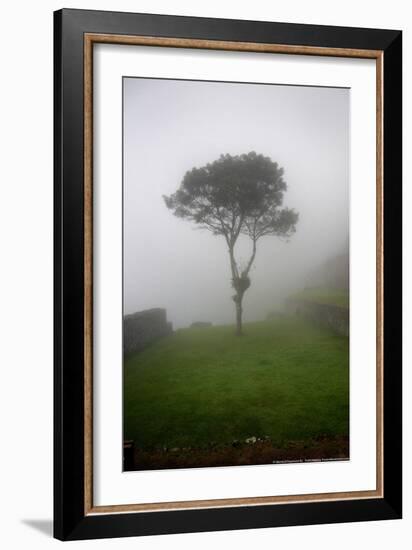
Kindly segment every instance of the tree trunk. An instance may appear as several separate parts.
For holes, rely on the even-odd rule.
[[[242,334],[242,314],[243,312],[242,307],[242,303],[243,295],[238,293],[237,298],[235,302],[236,308],[236,335],[241,336]]]

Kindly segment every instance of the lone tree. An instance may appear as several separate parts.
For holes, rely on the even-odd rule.
[[[225,238],[228,248],[232,278],[232,286],[235,292],[232,298],[235,304],[236,312],[237,334],[242,335],[242,303],[244,295],[251,284],[249,273],[255,259],[258,240],[265,236],[274,236],[288,238],[295,232],[295,226],[298,220],[298,213],[288,208],[281,208],[287,186],[283,178],[283,169],[269,158],[254,152],[237,156],[221,155],[219,159],[200,168],[194,168],[186,173],[180,186],[174,194],[163,197],[168,208],[178,217],[192,221],[215,235],[221,235]],[[252,240],[251,256],[245,266],[241,266],[235,257],[235,245],[241,233]]]

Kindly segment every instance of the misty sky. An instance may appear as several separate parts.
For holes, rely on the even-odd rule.
[[[233,155],[255,151],[269,157],[284,168],[288,189],[284,196],[284,206],[296,209],[300,216],[296,233],[288,243],[270,235],[259,240],[256,260],[250,274],[252,283],[244,298],[244,321],[264,319],[271,310],[278,309],[288,294],[304,286],[306,275],[322,261],[341,252],[347,243],[349,223],[349,89],[252,84],[124,78],[124,310],[129,313],[155,307],[166,307],[169,321],[177,328],[190,325],[193,321],[210,321],[217,324],[234,322],[230,267],[225,239],[199,229],[191,222],[177,218],[166,208],[162,196],[176,191],[186,171],[213,161],[226,152]],[[246,260],[251,242],[243,236],[237,244],[238,257]]]

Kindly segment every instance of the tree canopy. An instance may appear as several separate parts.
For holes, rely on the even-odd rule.
[[[217,160],[200,168],[194,168],[186,173],[178,190],[169,197],[164,197],[167,206],[176,216],[190,220],[204,227],[216,235],[223,235],[229,244],[235,242],[239,234],[244,234],[255,240],[266,235],[289,237],[294,233],[298,214],[288,208],[280,209],[287,186],[283,178],[284,170],[268,157],[252,152],[237,156],[223,155]]]

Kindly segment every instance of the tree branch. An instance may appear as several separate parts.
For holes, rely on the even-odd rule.
[[[257,242],[258,238],[254,238],[253,240],[252,238],[253,243],[252,254],[246,267],[243,271],[242,274],[243,277],[248,276],[250,270],[252,266],[256,255],[257,247]]]
[[[234,247],[229,245],[229,250],[230,262],[231,266],[232,278],[234,279],[239,277],[239,274],[237,265],[236,260],[234,254]]]

